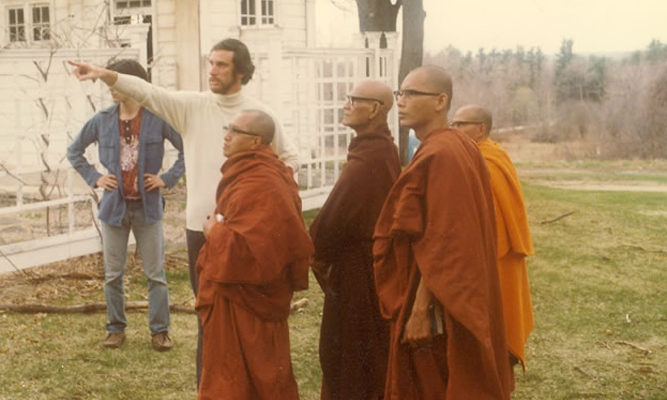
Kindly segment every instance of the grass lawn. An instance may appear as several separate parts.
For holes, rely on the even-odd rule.
[[[525,374],[517,369],[515,399],[667,399],[667,229],[667,193],[576,191],[533,185],[529,180],[524,184],[536,253],[529,261],[529,272],[536,325],[528,343],[527,354],[528,369]],[[73,315],[19,314],[0,312],[0,400],[17,399],[195,399],[194,357],[196,341],[196,322],[194,314],[172,314],[171,335],[177,345],[170,353],[156,353],[151,348],[145,312],[128,313],[127,343],[120,351],[103,349],[105,314]],[[295,299],[308,298],[308,305],[290,317],[293,364],[302,399],[319,399],[320,374],[317,348],[322,296],[315,281],[311,279],[311,289],[295,294]],[[0,303],[18,291],[30,292],[30,301],[54,304],[75,304],[104,301],[100,279],[74,285],[61,277],[37,283],[0,284]],[[192,303],[192,297],[182,249],[177,249],[177,256],[172,257],[167,270],[172,303]],[[131,266],[126,288],[129,300],[146,300],[145,280],[136,266]],[[608,168],[595,163],[593,167],[577,165],[577,169],[587,169],[594,176],[598,170],[603,181],[614,181]],[[541,223],[573,211],[572,215],[550,223]],[[656,174],[655,183],[664,183],[666,174]],[[646,173],[641,179],[652,179],[653,173]],[[618,180],[628,179],[626,175],[619,173]],[[96,264],[94,256],[84,262]]]

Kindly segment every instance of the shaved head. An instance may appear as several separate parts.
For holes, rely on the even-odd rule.
[[[426,65],[414,69],[407,75],[413,75],[418,78],[428,87],[430,91],[438,93],[445,93],[448,97],[448,103],[447,108],[449,111],[453,94],[453,86],[451,76],[446,71],[446,70],[440,67],[431,65]]]
[[[491,130],[492,124],[492,116],[491,112],[484,108],[474,104],[461,107],[457,110],[455,114],[452,122],[455,123],[461,121],[480,122],[484,124],[486,128],[486,134],[488,135]]]
[[[273,139],[275,131],[275,123],[272,117],[267,113],[263,111],[254,109],[245,110],[240,113],[246,114],[252,118],[247,119],[248,130],[257,134],[262,138],[262,144],[269,145]]]
[[[488,110],[480,106],[472,104],[474,105],[467,105],[460,108],[456,111],[452,119],[451,126],[460,130],[474,140],[479,142],[487,137],[491,131],[492,121],[492,115]]]
[[[375,99],[381,102],[381,109],[386,115],[393,106],[393,100],[392,89],[382,82],[373,80],[364,80],[355,85],[351,92],[348,94],[351,96],[365,97],[366,98]]]
[[[364,80],[357,83],[347,95],[347,100],[343,107],[343,113],[342,124],[353,129],[358,135],[362,135],[376,133],[381,130],[387,130],[387,116],[393,105],[393,94],[391,88],[382,82],[373,80]]]

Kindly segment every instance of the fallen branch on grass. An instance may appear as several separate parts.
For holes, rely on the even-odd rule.
[[[47,313],[60,314],[83,313],[89,313],[102,312],[106,311],[106,303],[90,303],[88,304],[65,306],[61,306],[42,304],[0,304],[0,311],[9,311],[19,313]],[[126,310],[148,310],[148,301],[136,301],[134,302],[127,302],[125,306]],[[194,314],[195,312],[194,307],[177,304],[173,304],[169,306],[172,312]]]
[[[307,298],[303,298],[301,299],[296,301],[292,303],[291,304],[290,308],[290,312],[300,311],[308,305],[308,300]]]
[[[647,249],[641,246],[632,244],[622,244],[617,247],[627,248],[631,249],[636,250],[653,253],[667,253],[667,250],[663,249]]]
[[[92,303],[79,305],[65,306],[61,306],[42,304],[0,304],[0,311],[9,311],[17,313],[33,314],[38,313],[65,314],[106,312],[106,303]],[[193,306],[177,304],[172,304],[169,311],[177,313],[195,314],[196,312]],[[127,302],[125,306],[126,310],[148,310],[148,301],[135,301],[133,302]],[[298,311],[306,307],[309,299],[303,298],[291,304],[290,311]]]
[[[575,211],[572,211],[565,214],[559,216],[555,218],[549,220],[545,220],[538,223],[540,224],[547,224],[552,223],[558,221],[575,213]]]
[[[619,344],[626,345],[636,349],[639,350],[645,354],[643,355],[647,355],[653,352],[650,349],[644,348],[638,345],[625,341],[618,341],[615,343]]]
[[[593,377],[593,375],[587,372],[580,367],[575,365],[574,370],[588,377]]]

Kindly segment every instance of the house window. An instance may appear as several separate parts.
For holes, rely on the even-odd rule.
[[[114,25],[124,25],[147,24],[148,28],[146,36],[146,52],[147,71],[150,82],[152,65],[154,61],[153,42],[153,26],[152,22],[153,18],[152,0],[114,0],[113,4],[114,6]],[[129,36],[125,34],[121,34],[122,37],[117,41],[121,47],[132,47]]]
[[[274,25],[274,0],[241,0],[241,25],[245,26],[268,25]]]
[[[118,25],[130,24],[147,23],[144,21],[146,15],[152,15],[152,0],[114,0],[114,23]]]
[[[8,26],[9,30],[9,36],[10,42],[22,42],[26,40],[25,35],[25,30],[26,28],[25,23],[24,12],[23,8],[13,8],[8,10],[9,16],[9,22]]]
[[[50,25],[49,8],[48,6],[41,5],[39,6],[32,6],[32,22],[33,40],[37,41],[50,39],[50,34],[49,29]]]
[[[273,0],[261,0],[261,14],[262,24],[274,24],[274,9]]]
[[[48,5],[37,3],[30,3],[26,2],[7,9],[9,42],[34,42],[50,40],[50,9]]]
[[[125,9],[138,8],[151,7],[151,0],[116,0],[116,10]]]

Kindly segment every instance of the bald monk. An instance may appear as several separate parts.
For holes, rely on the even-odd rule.
[[[301,203],[291,170],[280,161],[270,146],[275,130],[274,122],[268,114],[257,110],[246,110],[237,115],[225,129],[223,176],[217,188],[217,206],[202,227],[206,240],[196,261],[199,280],[196,308],[201,318],[204,333],[201,382],[197,399],[298,399],[297,387],[292,370],[287,320],[293,291],[307,288],[309,267],[313,250],[301,216]]]
[[[387,116],[393,104],[392,90],[383,83],[375,81],[362,81],[351,90],[344,108],[343,124],[353,129],[357,134],[349,144],[347,161],[336,184],[311,226],[310,231],[315,248],[314,272],[325,294],[319,349],[323,377],[321,398],[346,400],[383,398],[389,335],[387,322],[380,315],[373,275],[372,237],[375,224],[387,194],[400,172],[400,163],[397,150],[387,123]]]
[[[396,181],[379,216],[374,235],[374,267],[381,312],[391,324],[390,351],[385,398],[405,400],[418,399],[510,399],[513,382],[505,337],[496,260],[495,220],[489,174],[483,158],[474,142],[457,130],[448,129],[447,115],[452,97],[451,77],[440,67],[426,66],[410,71],[395,94],[401,126],[413,128],[421,143],[412,160]]]
[[[496,143],[488,137],[492,126],[492,115],[488,110],[476,105],[469,105],[456,110],[451,126],[458,129],[476,142],[487,163],[490,174],[496,215],[497,239],[497,254],[499,275],[504,315],[506,336],[512,364],[520,363],[525,371],[525,344],[534,325],[526,266],[526,256],[533,254],[533,249],[523,195],[517,172],[508,154]]]

